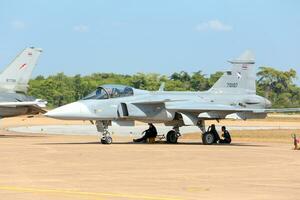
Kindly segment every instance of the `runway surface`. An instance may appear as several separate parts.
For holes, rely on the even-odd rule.
[[[238,200],[255,200],[259,199],[270,200],[294,200],[300,197],[300,173],[298,173],[300,165],[299,151],[293,151],[290,144],[235,142],[231,145],[217,145],[209,146],[203,145],[197,140],[181,139],[179,145],[159,144],[133,144],[130,137],[114,136],[117,142],[111,145],[103,145],[99,144],[97,136],[68,135],[20,134],[1,131],[0,136],[0,161],[1,165],[0,176],[0,199],[11,200],[30,200],[34,199],[45,200],[123,200],[196,200],[200,199],[219,200],[223,199]]]
[[[274,200],[294,200],[300,197],[300,173],[298,173],[300,166],[299,151],[292,151],[291,133],[295,133],[300,136],[299,118],[283,119],[271,119],[251,121],[223,121],[219,123],[210,120],[207,124],[216,123],[219,127],[225,125],[230,129],[233,140],[233,145],[218,145],[206,146],[201,143],[200,134],[186,134],[179,139],[179,144],[171,145],[160,141],[155,144],[133,144],[131,139],[148,127],[140,124],[135,128],[127,127],[112,129],[114,143],[110,145],[99,145],[99,138],[95,127],[87,122],[53,120],[42,117],[31,118],[30,117],[4,118],[1,125],[11,131],[0,130],[0,199],[11,200],[132,200],[197,200],[201,199],[216,200],[226,199],[235,200],[255,200],[259,199]],[[182,127],[181,133],[199,132],[198,127]],[[163,133],[168,131],[171,127],[164,127],[157,124],[159,132]]]

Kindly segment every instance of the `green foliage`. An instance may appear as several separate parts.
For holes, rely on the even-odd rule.
[[[272,101],[274,107],[278,108],[289,107],[300,107],[300,88],[296,86],[293,82],[296,77],[296,71],[292,69],[285,71],[280,71],[270,67],[261,67],[257,74],[258,78],[257,85],[257,93],[267,98]]]
[[[183,91],[187,90],[196,91],[202,91],[207,90],[222,76],[223,72],[217,72],[208,76],[204,74],[200,71],[192,73],[182,71],[178,73],[174,73],[169,77],[163,75],[152,73],[149,74],[139,73],[132,75],[125,75],[110,73],[96,73],[86,76],[77,75],[73,76],[67,76],[62,73],[46,77],[42,76],[38,76],[34,79],[30,80],[29,95],[36,96],[34,97],[48,100],[48,107],[56,107],[78,100],[82,98],[94,90],[99,86],[105,84],[122,84],[132,86],[138,89],[153,90],[158,90],[161,82],[165,82],[165,89],[169,91]],[[257,83],[257,92],[258,94],[266,97],[272,101],[274,107],[300,107],[300,88],[296,86],[293,82],[296,77],[296,71],[292,69],[288,71],[279,71],[269,67],[261,67],[257,74],[258,78]]]

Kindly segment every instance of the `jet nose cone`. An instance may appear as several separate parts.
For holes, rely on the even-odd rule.
[[[45,113],[44,116],[53,118],[57,118],[59,115],[60,114],[59,109],[55,108],[57,109],[54,109]]]
[[[60,119],[80,119],[86,115],[89,114],[89,111],[87,107],[83,104],[79,102],[75,102],[57,108],[47,112],[47,113],[43,114],[48,117]]]

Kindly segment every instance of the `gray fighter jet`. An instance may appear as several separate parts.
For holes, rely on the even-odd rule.
[[[44,113],[42,108],[45,107],[47,102],[40,99],[36,99],[33,97],[26,95],[28,84],[32,71],[36,65],[38,59],[42,51],[42,50],[38,48],[31,47],[23,50],[4,70],[0,75],[0,118],[27,114],[28,115],[36,114],[41,112]]]
[[[231,70],[225,72],[209,91],[197,92],[164,91],[162,85],[158,91],[148,91],[136,89],[129,86],[117,85],[102,85],[89,95],[78,101],[55,109],[48,112],[44,115],[54,118],[69,120],[89,120],[95,122],[98,131],[102,133],[101,143],[110,144],[112,140],[108,131],[108,126],[115,124],[128,126],[129,125],[134,125],[134,120],[151,123],[163,123],[168,126],[173,126],[173,129],[168,132],[166,136],[167,142],[172,143],[176,143],[180,133],[179,128],[182,126],[198,126],[202,133],[202,140],[204,144],[212,144],[215,140],[214,135],[210,132],[206,132],[204,120],[239,119],[243,120],[257,118],[265,118],[268,112],[277,112],[300,111],[300,109],[269,109],[271,106],[271,102],[263,97],[256,95],[256,76],[254,64],[255,64],[254,55],[249,51],[247,51],[237,59],[229,61],[232,65]]]

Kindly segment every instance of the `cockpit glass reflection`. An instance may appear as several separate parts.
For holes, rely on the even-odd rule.
[[[94,91],[85,97],[84,96],[83,100],[92,99],[108,99],[108,95],[106,91],[102,88],[100,87],[98,88]]]
[[[103,85],[99,87],[94,91],[85,97],[84,96],[83,100],[92,99],[102,99],[115,98],[131,96],[133,95],[133,88],[128,86],[120,85]]]

